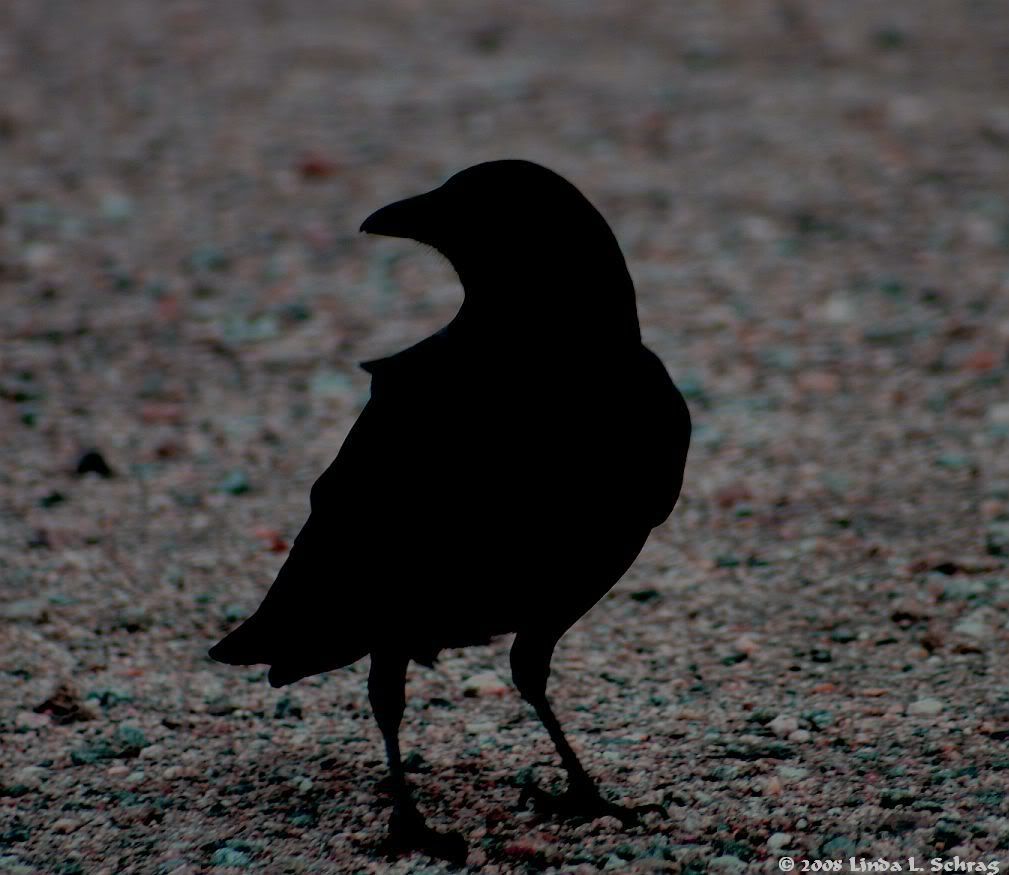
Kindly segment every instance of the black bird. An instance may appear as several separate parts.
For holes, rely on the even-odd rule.
[[[365,233],[416,240],[435,248],[452,263],[464,287],[464,303],[448,326],[406,350],[362,365],[372,376],[372,395],[335,459],[311,489],[311,513],[270,591],[256,612],[210,651],[212,658],[230,664],[270,664],[270,684],[280,686],[370,657],[369,698],[385,743],[395,798],[389,838],[396,846],[461,860],[466,855],[462,837],[429,829],[410,796],[398,743],[408,662],[431,665],[441,649],[484,644],[497,635],[516,633],[510,656],[513,681],[549,731],[570,781],[560,797],[528,784],[523,797],[562,814],[592,817],[608,813],[631,825],[647,807],[627,808],[605,800],[569,745],[545,694],[552,652],[560,637],[610,589],[631,565],[652,529],[668,518],[680,492],[691,427],[687,407],[659,359],[641,343],[633,286],[617,241],[602,216],[570,182],[533,162],[504,159],[461,170],[437,189],[381,208],[360,226]]]

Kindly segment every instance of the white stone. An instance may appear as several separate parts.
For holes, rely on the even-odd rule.
[[[908,705],[907,712],[910,715],[925,716],[935,716],[939,714],[943,711],[944,707],[943,703],[936,699],[932,698],[923,698],[915,701]]]
[[[1009,403],[998,403],[990,406],[987,413],[987,417],[992,423],[1001,424],[1009,424]]]
[[[43,782],[45,778],[47,769],[37,766],[27,766],[11,772],[8,783],[15,786],[20,785],[31,788],[38,788]]]
[[[32,728],[36,729],[45,727],[50,725],[50,720],[47,714],[40,713],[36,713],[29,711],[20,711],[15,718],[15,724],[19,727]]]
[[[844,323],[852,321],[856,313],[854,305],[847,295],[839,294],[834,294],[828,300],[823,309],[823,315],[828,322],[839,323]]]
[[[776,853],[787,847],[792,838],[791,834],[776,832],[769,837],[766,843],[767,848],[771,853]]]
[[[799,721],[795,716],[778,715],[767,725],[775,735],[782,738],[787,737],[792,733],[799,729]]]
[[[49,606],[49,599],[42,598],[29,598],[10,602],[0,607],[0,617],[11,621],[28,620],[39,622],[46,614]]]
[[[974,612],[965,617],[953,626],[953,630],[955,633],[978,639],[984,639],[991,635],[987,621],[988,613],[982,609]]]
[[[488,671],[473,675],[464,681],[463,688],[464,695],[471,697],[486,696],[501,696],[507,692],[508,687],[494,672]]]
[[[708,871],[715,873],[725,873],[725,875],[740,875],[748,868],[746,863],[737,857],[728,855],[723,855],[711,859],[708,866]]]

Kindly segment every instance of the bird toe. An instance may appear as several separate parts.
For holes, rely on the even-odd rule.
[[[388,836],[384,844],[384,849],[389,857],[396,857],[418,852],[433,858],[444,860],[458,866],[464,865],[468,854],[468,845],[463,836],[456,832],[441,832],[429,827],[420,813],[413,806],[394,810],[390,820]]]
[[[548,815],[576,819],[593,819],[604,816],[609,816],[619,820],[624,828],[631,828],[641,825],[643,816],[650,813],[657,813],[668,818],[668,813],[663,806],[655,804],[647,804],[636,806],[627,806],[612,802],[604,798],[595,787],[570,786],[562,793],[554,794],[544,790],[532,781],[523,783],[518,806],[523,809],[531,801],[535,810]]]

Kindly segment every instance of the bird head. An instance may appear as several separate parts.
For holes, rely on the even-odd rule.
[[[457,173],[436,189],[385,206],[368,217],[361,226],[362,233],[412,239],[435,248],[451,262],[462,282],[467,300],[464,309],[493,314],[496,319],[533,305],[541,323],[563,317],[583,322],[593,313],[599,323],[611,320],[617,308],[628,316],[624,321],[638,338],[633,288],[619,245],[602,215],[573,184],[549,169],[525,160],[501,160],[478,164]]]

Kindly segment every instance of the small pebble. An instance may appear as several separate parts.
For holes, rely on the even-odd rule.
[[[982,609],[965,617],[953,626],[953,632],[962,635],[984,641],[990,637],[990,629],[987,620],[988,612]]]
[[[793,716],[777,715],[768,725],[772,732],[779,737],[786,738],[799,729],[799,719]]]
[[[0,607],[0,618],[12,621],[32,621],[38,623],[48,618],[49,600],[45,598],[27,598],[8,602]]]
[[[933,698],[925,698],[914,701],[907,706],[907,714],[917,716],[936,716],[943,711],[944,707],[942,702]]]
[[[463,682],[463,694],[468,697],[503,696],[508,692],[509,688],[494,672],[487,671],[472,675]]]
[[[82,823],[79,819],[67,817],[58,819],[52,823],[52,827],[55,831],[64,834],[72,833],[81,827]]]
[[[251,858],[243,852],[227,847],[216,850],[211,859],[211,863],[216,866],[226,866],[243,868],[251,865]]]
[[[766,845],[769,852],[776,853],[787,847],[792,838],[791,834],[780,832],[775,832],[767,840]]]
[[[730,855],[721,855],[711,859],[708,865],[707,871],[714,873],[724,873],[724,875],[740,875],[748,869],[747,864],[742,860],[737,857]]]
[[[6,783],[12,786],[16,786],[20,785],[32,789],[36,789],[42,785],[48,773],[47,769],[37,766],[28,766],[18,769],[12,770]]]
[[[46,714],[36,713],[28,711],[22,711],[17,713],[15,719],[15,723],[18,727],[31,728],[43,728],[51,725],[51,721]]]

